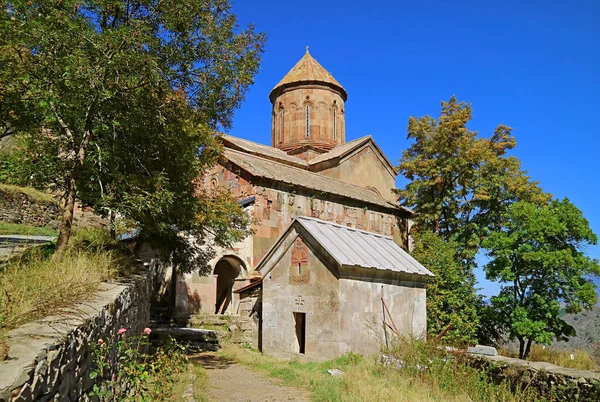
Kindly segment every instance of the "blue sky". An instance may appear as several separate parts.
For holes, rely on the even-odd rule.
[[[394,164],[398,163],[402,150],[410,145],[405,136],[408,116],[439,115],[440,103],[454,95],[473,104],[474,117],[469,127],[488,137],[499,123],[513,127],[518,144],[514,153],[543,189],[561,198],[567,197],[582,210],[596,233],[600,235],[600,139],[597,122],[600,112],[600,1],[449,1],[334,1],[238,0],[232,7],[243,26],[251,22],[268,35],[267,46],[259,74],[242,107],[237,111],[230,134],[266,144],[270,143],[270,105],[268,93],[302,56],[308,44],[312,55],[349,91],[346,106],[347,141],[370,134]],[[485,282],[483,274],[478,272],[482,293],[489,297],[497,291],[497,285]],[[600,246],[588,248],[589,255],[600,258]],[[400,177],[397,184],[400,188],[406,182]]]

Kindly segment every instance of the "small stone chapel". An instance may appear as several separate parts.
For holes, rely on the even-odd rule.
[[[363,353],[374,352],[385,335],[382,321],[385,308],[399,332],[419,336],[424,334],[426,324],[425,283],[432,274],[408,254],[412,211],[399,206],[394,191],[397,171],[369,135],[346,143],[345,108],[348,94],[339,82],[312,57],[307,48],[306,53],[273,89],[269,95],[272,106],[271,146],[223,134],[219,136],[225,149],[222,162],[205,175],[203,185],[209,188],[227,188],[255,220],[252,236],[230,249],[219,251],[211,263],[213,274],[205,278],[191,273],[177,282],[177,307],[187,313],[246,315],[253,317],[255,346],[270,354],[303,354],[318,357],[333,357],[350,350]]]

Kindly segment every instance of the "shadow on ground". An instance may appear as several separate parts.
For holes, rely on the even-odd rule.
[[[190,361],[196,364],[203,366],[206,370],[223,369],[227,368],[236,363],[232,360],[224,357],[219,356],[209,353],[200,353],[190,357]]]

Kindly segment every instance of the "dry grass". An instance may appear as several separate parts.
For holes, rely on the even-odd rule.
[[[532,361],[547,362],[558,366],[583,370],[598,370],[598,366],[595,360],[591,354],[584,350],[577,350],[573,351],[563,350],[553,350],[547,347],[545,348],[541,345],[533,345],[527,360]],[[506,348],[500,348],[499,354],[504,356],[516,358],[518,357],[518,352],[512,349]],[[573,355],[573,359],[571,359],[571,354]]]
[[[82,299],[87,295],[97,290],[100,283],[114,276],[115,270],[115,258],[113,252],[97,253],[91,253],[79,251],[70,254],[61,261],[57,262],[50,259],[36,256],[25,261],[11,263],[0,275],[0,338],[2,333],[17,327],[23,324],[48,315],[52,315]]]
[[[6,332],[28,322],[50,315],[58,314],[63,310],[83,300],[98,289],[100,283],[117,276],[130,274],[133,266],[123,246],[110,238],[107,232],[97,229],[76,231],[71,239],[69,249],[62,261],[56,261],[51,258],[55,245],[45,245],[28,249],[19,259],[10,261],[0,272],[0,342]]]
[[[48,193],[43,192],[30,187],[22,187],[8,184],[0,183],[0,191],[6,192],[10,194],[22,194],[26,195],[32,199],[39,202],[53,203],[57,203],[56,199],[52,195]]]
[[[434,351],[418,341],[390,351],[396,355],[401,356],[408,364],[408,368],[400,369],[382,366],[375,358],[363,358],[359,355],[347,354],[337,359],[318,363],[301,363],[295,360],[281,361],[263,355],[255,351],[249,351],[233,345],[226,345],[221,353],[226,357],[266,374],[283,380],[286,385],[307,388],[311,390],[311,399],[315,401],[366,401],[373,402],[438,401],[458,402],[467,401],[536,401],[540,400],[533,392],[513,394],[507,384],[497,385],[492,384],[483,373],[455,361],[445,362],[439,359],[439,351]],[[331,368],[338,368],[345,373],[340,376],[330,376],[326,370]],[[427,365],[427,369],[419,370],[415,364]]]

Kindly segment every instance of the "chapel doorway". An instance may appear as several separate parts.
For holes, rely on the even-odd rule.
[[[298,344],[298,353],[305,354],[305,349],[306,327],[306,313],[294,313],[295,324],[295,328],[296,336]]]
[[[231,256],[227,256],[219,260],[215,266],[214,273],[217,277],[216,284],[216,295],[215,314],[219,314],[232,313],[233,288],[236,278],[238,278],[244,269],[242,262],[236,258]]]

